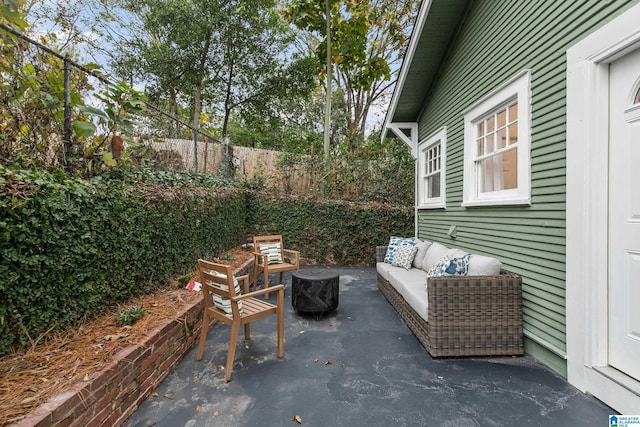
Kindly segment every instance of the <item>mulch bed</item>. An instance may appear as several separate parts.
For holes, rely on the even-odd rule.
[[[124,348],[142,342],[148,331],[167,319],[175,319],[178,315],[180,307],[202,297],[201,293],[185,289],[174,280],[169,285],[152,294],[131,301],[125,306],[118,308],[115,312],[90,321],[77,328],[59,333],[52,333],[30,347],[0,358],[0,426],[7,426],[17,421],[48,400],[70,388],[73,384],[87,380],[92,373],[100,371],[113,360],[113,356]],[[214,262],[231,265],[234,270],[252,256],[250,252],[241,248],[234,248],[220,258],[213,258]],[[144,307],[145,315],[131,326],[118,326],[115,314],[135,305]]]

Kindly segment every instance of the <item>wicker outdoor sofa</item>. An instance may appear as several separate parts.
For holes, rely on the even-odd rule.
[[[420,271],[420,261],[416,259],[410,269],[390,265],[384,262],[387,246],[377,246],[376,251],[378,288],[432,357],[490,356],[505,355],[524,355],[522,319],[522,281],[519,275],[503,270],[498,260],[497,275],[448,275],[437,277],[428,277],[425,271]],[[421,283],[412,283],[413,291],[406,281],[411,280],[415,282],[417,278]],[[421,316],[414,307],[425,313]],[[476,259],[485,257],[475,255]]]

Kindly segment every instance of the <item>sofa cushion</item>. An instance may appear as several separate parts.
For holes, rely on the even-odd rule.
[[[408,270],[412,267],[412,263],[415,255],[418,249],[416,246],[402,245],[404,246],[398,246],[395,251],[394,257],[392,262],[392,266],[396,266],[401,267]]]
[[[469,260],[468,272],[466,273],[469,275],[499,275],[501,270],[501,262],[497,259],[493,257],[484,256],[482,255],[472,254]]]
[[[423,270],[415,269],[407,270],[400,268],[396,270],[389,271],[389,282],[400,294],[404,296],[404,290],[406,286],[411,287],[415,284],[421,286],[424,293],[424,283],[426,279],[426,274]]]
[[[378,262],[376,265],[376,269],[379,274],[387,281],[389,281],[389,272],[391,271],[398,270],[402,270],[402,268],[401,267],[393,266],[390,264],[382,262]]]
[[[451,248],[448,253],[447,251],[447,255],[450,259],[457,258],[458,258],[468,254],[469,253],[465,251],[457,248]]]
[[[416,268],[422,268],[422,264],[427,251],[432,244],[432,242],[426,241],[421,240],[416,238],[416,240],[414,244],[417,249],[417,251],[412,262],[412,266]]]
[[[415,241],[415,237],[408,238],[393,236],[392,235],[387,246],[387,251],[384,258],[384,262],[391,264],[395,255],[395,251],[397,246],[406,245],[413,246]]]
[[[437,242],[433,242],[428,249],[423,260],[422,267],[425,272],[428,272],[430,268],[445,256],[451,250],[443,245]]]
[[[427,292],[425,292],[424,282],[426,279],[426,273],[422,270],[415,270],[421,272],[423,279],[419,282],[407,282],[403,288],[403,292],[402,295],[405,300],[414,310],[418,315],[426,321],[428,321],[428,297]]]

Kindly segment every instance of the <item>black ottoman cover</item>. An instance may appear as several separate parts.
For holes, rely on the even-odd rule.
[[[322,313],[331,311],[337,308],[339,303],[339,274],[331,270],[318,270],[297,271],[292,274],[292,307],[296,310],[301,312],[316,313]]]

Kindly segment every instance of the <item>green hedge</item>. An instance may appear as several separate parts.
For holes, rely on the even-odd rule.
[[[243,192],[214,193],[210,190],[172,189],[123,185],[115,181],[98,181],[91,183],[48,172],[12,171],[2,169],[0,176],[0,340],[0,354],[6,353],[11,346],[27,344],[49,330],[80,323],[83,319],[97,316],[113,305],[153,290],[165,284],[171,276],[193,270],[197,258],[215,255],[241,242],[245,234],[245,197]]]
[[[400,207],[374,203],[359,203],[296,198],[273,197],[263,193],[249,195],[247,211],[250,217],[247,223],[252,225],[251,233],[259,235],[264,234],[282,234],[286,247],[299,250],[303,259],[310,263],[349,265],[375,265],[375,246],[380,245],[387,245],[390,235],[414,236],[414,209],[407,207]]]
[[[131,184],[116,179],[87,181],[69,178],[58,172],[11,170],[0,166],[0,328],[0,354],[34,341],[50,330],[62,329],[102,314],[117,304],[164,286],[170,278],[192,271],[199,257],[209,258],[243,242],[247,233],[263,234],[282,233],[287,247],[300,250],[302,258],[309,262],[348,265],[373,265],[375,258],[375,246],[387,243],[390,234],[413,235],[413,209],[378,205],[274,197],[268,194],[200,187],[172,186],[157,183]]]

